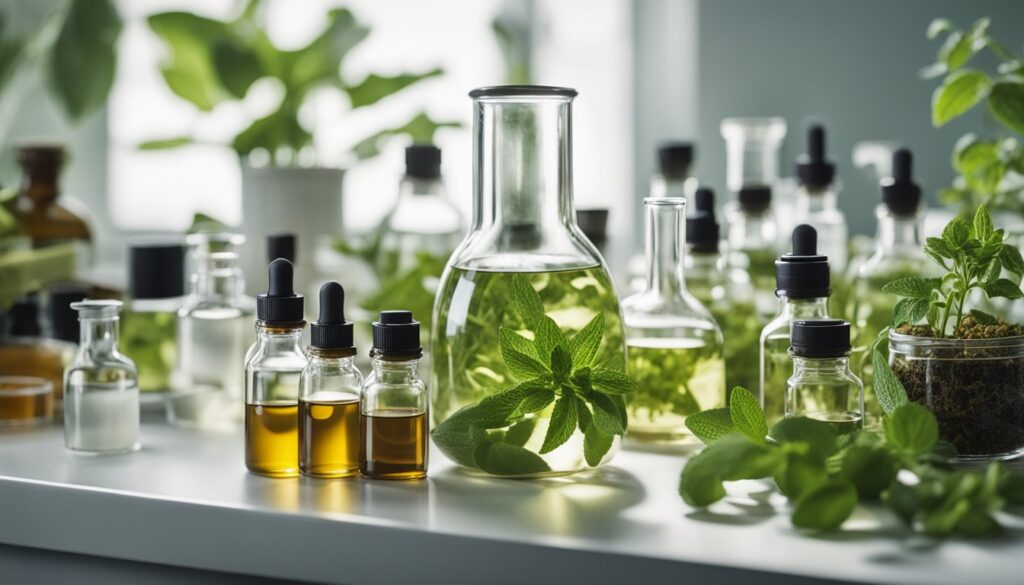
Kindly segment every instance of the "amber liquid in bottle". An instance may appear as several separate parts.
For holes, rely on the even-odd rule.
[[[53,393],[34,393],[31,394],[0,396],[0,427],[28,424],[52,418],[53,406]]]
[[[367,439],[361,443],[360,464],[360,473],[366,477],[376,479],[419,479],[426,476],[427,464],[427,420],[425,411],[401,409],[382,409],[360,415],[360,434]]]
[[[251,472],[272,477],[293,477],[299,475],[298,456],[298,405],[293,403],[278,404],[267,403],[265,404],[247,404],[245,420],[246,452],[246,465]]]
[[[303,474],[315,477],[328,478],[345,477],[355,475],[359,470],[359,402],[357,398],[349,401],[322,402],[299,400],[299,422],[301,429],[299,436],[300,470]]]

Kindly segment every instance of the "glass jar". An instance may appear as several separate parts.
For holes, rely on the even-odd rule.
[[[684,422],[688,415],[708,409],[725,406],[725,374],[722,333],[708,310],[687,291],[683,267],[686,200],[681,197],[645,198],[647,277],[645,289],[623,300],[622,306],[626,335],[628,371],[638,382],[638,390],[627,402],[629,417],[628,436],[642,441],[659,442],[675,442],[689,436]]]
[[[87,263],[91,252],[92,233],[85,208],[80,202],[68,197],[60,197],[60,173],[67,156],[62,144],[22,144],[17,147],[17,159],[23,173],[21,189],[11,204],[11,209],[21,230],[30,238],[34,248],[66,242],[77,242],[76,256]]]
[[[787,382],[785,417],[802,416],[826,423],[839,435],[862,429],[864,414],[863,383],[850,371],[850,323],[840,320],[797,320],[792,322],[790,355],[793,362],[793,374]]]
[[[555,336],[572,336],[592,322],[602,323],[600,346],[588,362],[622,373],[625,367],[624,337],[618,299],[603,258],[577,227],[573,207],[570,117],[575,90],[540,86],[509,86],[474,90],[475,199],[472,229],[449,260],[436,301],[431,340],[434,440],[444,453],[465,468],[496,475],[533,476],[572,473],[609,458],[617,442],[607,436],[607,456],[585,460],[583,431],[564,429],[567,439],[556,448],[543,448],[557,400],[534,412],[492,422],[501,426],[478,432],[453,422],[441,428],[459,409],[479,404],[487,397],[512,388],[525,380],[514,373],[503,356],[499,336],[508,342],[527,340],[523,350],[534,353],[536,345],[529,342],[544,314],[558,327]],[[537,358],[547,370],[551,355]],[[513,291],[526,305],[513,302]]]
[[[934,414],[938,423],[940,439],[950,442],[956,448],[959,459],[966,461],[982,461],[1011,459],[1024,453],[1024,336],[990,339],[946,339],[911,336],[889,331],[889,363],[906,391],[910,400],[926,407]]]
[[[78,312],[81,325],[81,336],[78,352],[65,372],[64,426],[65,442],[67,449],[78,452],[112,454],[130,452],[139,449],[139,394],[136,364],[118,350],[118,323],[122,302],[114,300],[85,300],[71,305]]]
[[[36,377],[0,375],[0,428],[9,427],[24,427],[41,425],[50,423],[52,419],[54,399],[53,384],[48,380]]]

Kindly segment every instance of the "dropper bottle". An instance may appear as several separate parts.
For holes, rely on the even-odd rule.
[[[728,264],[731,270],[739,270],[747,274],[754,290],[756,306],[759,312],[767,317],[772,314],[775,304],[773,296],[774,284],[773,263],[777,254],[778,226],[776,217],[772,209],[772,187],[765,185],[751,185],[741,187],[737,194],[736,204],[730,207],[727,214],[729,223],[728,236]]]
[[[837,194],[838,188],[835,178],[835,164],[826,158],[826,134],[824,126],[815,123],[807,131],[807,153],[797,157],[796,173],[800,183],[796,191],[795,212],[795,223],[812,225],[819,234],[819,250],[828,257],[833,270],[840,275],[845,273],[849,253],[848,230],[845,216],[837,206]]]

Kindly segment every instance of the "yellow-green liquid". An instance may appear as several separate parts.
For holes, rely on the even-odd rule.
[[[838,435],[854,432],[861,429],[863,425],[863,418],[859,412],[831,412],[809,412],[802,415],[812,419],[827,423],[833,430]]]
[[[170,376],[177,359],[177,317],[175,312],[138,312],[126,311],[122,316],[120,322],[120,350],[135,362],[138,372],[138,384],[140,392],[156,392],[168,390],[170,383]]]

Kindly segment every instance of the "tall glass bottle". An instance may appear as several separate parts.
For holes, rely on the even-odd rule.
[[[78,311],[81,324],[81,336],[79,350],[65,374],[64,428],[66,448],[79,452],[110,454],[130,452],[139,449],[139,393],[136,365],[118,349],[118,316],[123,302],[114,300],[87,300],[71,304]]]
[[[863,426],[864,410],[863,384],[850,370],[850,323],[842,320],[797,320],[792,322],[790,355],[793,362],[793,374],[788,381],[786,398],[785,417],[801,416],[824,422],[840,434],[858,430]]]
[[[577,227],[573,209],[570,106],[576,90],[541,86],[508,86],[474,90],[475,199],[472,229],[448,262],[437,297],[431,339],[434,441],[448,456],[464,467],[497,475],[537,476],[575,472],[608,458],[615,448],[615,440],[606,444],[608,456],[585,459],[583,433],[576,429],[556,449],[543,447],[557,399],[533,413],[494,422],[503,425],[479,434],[450,420],[460,408],[478,404],[486,397],[511,388],[523,381],[506,362],[499,339],[500,330],[507,344],[534,334],[542,311],[560,329],[558,335],[573,336],[599,315],[603,318],[602,339],[590,363],[622,372],[625,367],[624,337],[617,295],[602,258]],[[537,356],[542,368],[550,367],[551,355]],[[527,304],[512,303],[513,293]],[[534,343],[520,349],[536,352]]]
[[[796,171],[799,183],[796,193],[794,221],[798,224],[808,224],[815,228],[819,236],[819,251],[828,257],[832,271],[840,277],[845,274],[849,252],[848,230],[845,216],[837,205],[838,184],[835,180],[835,164],[826,158],[826,136],[824,127],[818,123],[808,128],[807,139],[807,153],[797,158]]]
[[[777,295],[779,300],[777,315],[765,326],[760,337],[760,399],[770,426],[784,417],[787,382],[792,373],[792,362],[788,352],[790,345],[791,325],[794,320],[829,319],[828,300],[831,293],[829,264],[826,256],[817,254],[817,234],[812,226],[800,225],[794,229],[792,237],[792,253],[784,255],[776,262]]]
[[[719,249],[719,226],[715,215],[714,192],[708,188],[698,188],[695,195],[695,210],[686,219],[686,240],[688,248],[684,262],[687,288],[700,303],[707,307],[723,332],[727,392],[738,385],[756,393],[759,381],[758,358],[758,344],[761,331],[767,321],[756,310],[749,277],[745,272],[727,268],[725,260]]]
[[[244,243],[244,235],[225,234],[192,234],[185,240],[192,248],[193,274],[191,278],[191,293],[177,314],[177,361],[171,381],[171,389],[167,396],[168,418],[172,423],[203,428],[221,428],[236,425],[242,420],[244,399],[244,370],[224,365],[242,363],[254,337],[251,322],[254,312],[254,300],[244,295],[244,278],[240,268],[237,247]]]
[[[638,383],[638,390],[627,402],[629,418],[628,436],[644,441],[673,442],[686,438],[685,417],[698,411],[724,406],[725,374],[722,333],[711,314],[687,289],[684,273],[686,199],[678,197],[645,198],[647,274],[646,289],[623,300],[622,306],[626,335],[628,371]]]
[[[294,292],[293,265],[285,259],[277,259],[270,263],[268,292],[257,297],[256,327],[257,339],[245,357],[245,405],[246,466],[251,472],[272,477],[290,477],[299,475],[298,414],[298,392],[301,373],[305,368],[307,359],[300,345],[305,324],[303,313],[303,296]]]
[[[873,392],[873,377],[870,347],[880,332],[890,325],[896,297],[882,292],[881,288],[888,282],[905,277],[936,276],[933,266],[924,254],[921,227],[923,215],[921,189],[913,180],[911,151],[899,148],[893,155],[893,177],[881,181],[882,203],[875,208],[877,223],[874,253],[857,268],[853,283],[853,293],[848,301],[846,313],[852,317],[854,330],[853,369],[864,380],[867,420],[869,424],[878,421],[882,413]]]

